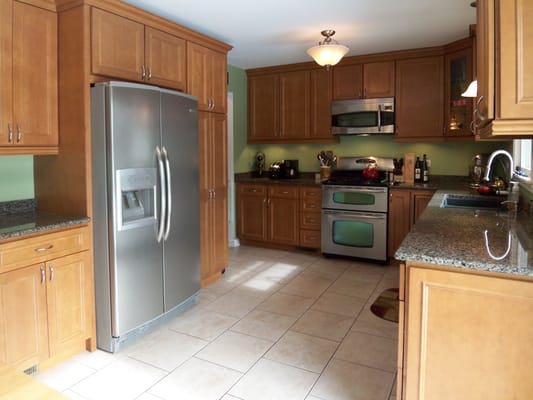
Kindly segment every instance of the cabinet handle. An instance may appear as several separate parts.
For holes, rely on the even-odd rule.
[[[250,192],[255,193],[258,191],[255,189],[250,189]]]
[[[263,201],[263,205],[266,206],[267,204],[267,198],[264,198]]]
[[[41,277],[41,285],[44,285],[45,281],[45,270],[42,266],[40,269]]]
[[[142,65],[142,80],[144,80],[146,76],[146,70],[144,65]]]
[[[8,142],[11,143],[13,139],[13,132],[11,128],[11,126],[12,125],[8,124]]]
[[[20,126],[21,125],[17,124],[17,143],[20,143],[22,137],[21,128],[20,130]]]
[[[315,196],[318,194],[315,192],[306,192],[305,195],[308,196],[313,197],[311,196]]]
[[[315,218],[311,218],[307,220],[309,221],[307,222],[314,223],[317,221]]]
[[[280,193],[285,194],[289,194],[289,192],[287,191],[283,191]]]
[[[316,205],[314,204],[309,204],[308,203],[307,208],[316,208]]]
[[[365,99],[367,95],[367,90],[368,89],[364,88],[364,94],[363,95]]]
[[[211,198],[216,199],[216,192],[214,189],[212,191],[213,197]]]
[[[361,89],[358,94],[358,98],[362,98],[362,94]]]
[[[48,250],[53,248],[53,244],[50,244],[50,245],[42,247],[36,248],[35,247],[34,251],[39,252],[47,251]]]
[[[52,281],[54,278],[54,268],[52,264],[49,265],[50,276],[49,280]]]
[[[151,80],[152,76],[151,67],[149,67],[148,70],[148,80]]]
[[[486,117],[482,115],[482,114],[479,109],[479,107],[484,98],[484,97],[482,94],[478,99],[476,103],[475,115],[476,113],[479,117],[479,120],[482,121],[486,120]]]

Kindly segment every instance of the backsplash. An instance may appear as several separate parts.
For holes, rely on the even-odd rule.
[[[34,198],[33,165],[33,156],[0,156],[0,202],[25,199],[30,199]]]

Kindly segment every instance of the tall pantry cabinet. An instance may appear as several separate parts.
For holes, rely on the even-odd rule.
[[[227,156],[227,120],[226,116],[227,108],[227,69],[226,54],[194,43],[188,43],[187,48],[188,77],[187,82],[187,91],[191,94],[198,97],[199,115],[199,138],[200,196],[200,229],[201,277],[202,287],[218,279],[228,263],[228,235]]]

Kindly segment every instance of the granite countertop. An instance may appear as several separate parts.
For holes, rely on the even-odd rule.
[[[235,174],[235,183],[247,183],[270,184],[283,184],[294,185],[317,186],[321,186],[322,182],[315,180],[315,173],[302,172],[298,178],[278,179],[269,178],[267,171],[263,177],[256,177],[251,173],[241,173]]]
[[[460,208],[440,208],[445,194],[473,194],[470,190],[438,190],[395,254],[395,258],[399,260],[419,262],[483,271],[533,277],[533,217],[525,212],[516,212],[489,210],[479,210]],[[485,241],[485,233],[487,231],[488,246]]]
[[[0,203],[0,242],[12,238],[60,228],[88,223],[90,218],[82,216],[67,216],[49,212],[37,211],[34,206],[34,202],[31,198],[30,200],[25,200]]]

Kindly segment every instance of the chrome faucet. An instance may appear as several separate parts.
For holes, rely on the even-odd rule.
[[[507,151],[502,149],[500,150],[494,151],[490,156],[487,163],[487,167],[484,179],[485,181],[489,181],[490,179],[490,173],[493,161],[499,155],[505,155],[509,160],[509,170],[510,168],[509,174],[508,189],[512,188],[511,187],[511,181],[513,177],[514,173],[514,168],[512,155]]]

